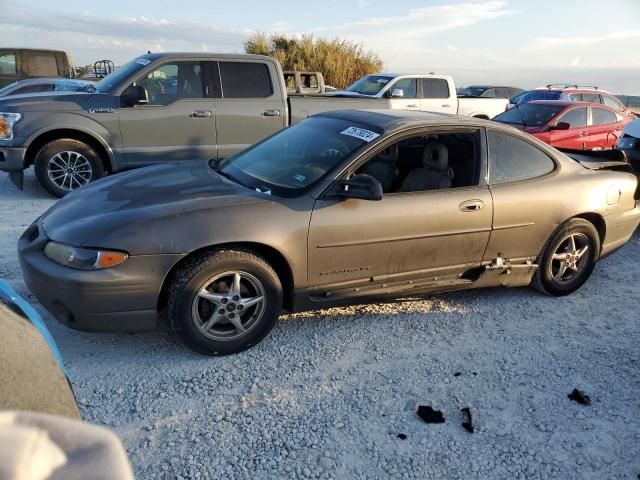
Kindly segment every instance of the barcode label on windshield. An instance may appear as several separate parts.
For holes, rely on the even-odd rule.
[[[346,135],[354,137],[362,140],[368,142],[370,142],[380,136],[378,133],[364,129],[356,127],[350,127],[339,133]]]

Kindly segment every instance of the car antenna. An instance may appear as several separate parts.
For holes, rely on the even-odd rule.
[[[518,111],[521,117],[523,128],[526,128],[527,126],[526,121],[525,123],[525,118],[522,112],[519,107],[519,105],[514,105],[514,109],[515,107]]]

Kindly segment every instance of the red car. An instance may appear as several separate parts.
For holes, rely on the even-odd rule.
[[[521,104],[497,116],[493,120],[514,126],[557,148],[580,150],[596,150],[613,148],[622,132],[623,128],[632,119],[607,106],[583,102],[549,100],[542,100]]]

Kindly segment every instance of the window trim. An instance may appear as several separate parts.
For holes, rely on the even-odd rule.
[[[443,133],[467,133],[474,134],[477,139],[477,154],[479,158],[479,168],[477,184],[463,187],[453,187],[448,189],[432,190],[426,190],[410,192],[404,192],[384,193],[383,198],[389,196],[412,195],[445,191],[461,191],[466,189],[470,190],[480,188],[488,188],[487,175],[488,159],[486,155],[487,150],[486,137],[483,132],[484,128],[470,125],[471,126],[455,126],[417,127],[407,131],[399,132],[393,134],[383,140],[370,148],[362,152],[358,158],[353,161],[346,167],[338,171],[333,177],[327,188],[322,191],[318,198],[322,198],[331,188],[336,182],[350,178],[358,170],[371,160],[379,153],[394,144],[412,137]]]
[[[488,127],[490,128],[485,128],[487,153],[486,152],[487,164],[487,185],[491,188],[506,185],[511,185],[523,182],[529,182],[547,178],[557,175],[561,168],[561,165],[555,157],[535,143],[528,138],[506,132],[499,129]],[[549,158],[554,165],[554,168],[550,171],[542,175],[525,179],[513,180],[507,182],[493,183],[491,181],[491,152],[489,140],[489,136],[490,132],[502,134],[521,141],[528,144],[537,149]]]
[[[206,89],[207,83],[205,77],[206,72],[205,67],[206,60],[188,59],[172,59],[158,64],[152,68],[144,71],[134,80],[126,86],[118,96],[121,96],[124,91],[131,85],[136,85],[150,74],[166,65],[181,63],[199,63],[202,74],[201,76],[203,97],[192,97],[178,98],[169,103],[161,105],[157,105],[145,104],[129,106],[120,106],[120,108],[133,108],[137,109],[156,108],[164,108],[169,107],[180,101],[201,101],[210,98],[206,96]]]
[[[218,59],[216,62],[218,66],[218,76],[220,87],[220,99],[235,101],[258,100],[272,99],[277,92],[274,85],[272,73],[270,66],[267,62],[262,61],[258,61],[234,59]],[[256,96],[236,97],[226,97],[224,93],[224,83],[222,79],[221,63],[231,63],[259,65],[263,66],[266,69],[271,91],[269,95],[254,97]]]
[[[589,106],[578,106],[576,107],[572,107],[560,114],[560,116],[551,124],[556,125],[562,121],[563,117],[572,112],[582,108],[585,109],[585,125],[581,126],[575,126],[571,125],[571,128],[587,128],[589,125]]]
[[[608,126],[613,125],[619,122],[617,118],[616,111],[603,104],[600,106],[589,106],[590,113],[589,118],[590,116],[590,122],[589,127],[595,127],[595,128]],[[608,111],[613,114],[615,119],[613,122],[596,124],[593,121],[593,117],[594,109],[599,109]]]
[[[421,99],[430,100],[443,100],[450,99],[452,95],[451,87],[449,81],[444,78],[421,77],[419,82],[420,88]],[[426,97],[424,94],[424,83],[429,80],[441,81],[445,83],[447,87],[448,92],[448,96],[444,97]]]

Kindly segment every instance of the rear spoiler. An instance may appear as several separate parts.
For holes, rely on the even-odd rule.
[[[593,170],[600,170],[604,169],[608,170],[625,171],[635,173],[631,165],[625,152],[617,149],[592,151],[564,149],[558,149],[562,152],[586,168]]]

